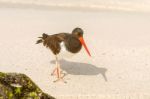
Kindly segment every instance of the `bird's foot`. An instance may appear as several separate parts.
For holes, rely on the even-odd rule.
[[[58,78],[58,74],[57,69],[56,67],[51,74],[51,76],[57,76]],[[60,71],[59,75],[65,75],[66,77],[67,73],[61,69],[58,70]]]
[[[53,77],[54,75],[58,77],[57,78],[54,82],[63,81],[64,83],[68,83],[64,80],[64,78],[67,74],[68,73],[64,73],[61,69],[57,67],[58,68],[55,68],[51,74]]]
[[[64,72],[62,77],[58,77],[55,81],[52,81],[55,83],[59,81],[61,81],[65,83],[67,83],[64,79],[64,78],[66,75]]]

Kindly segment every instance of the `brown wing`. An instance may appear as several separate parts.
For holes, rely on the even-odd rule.
[[[53,54],[57,55],[60,51],[61,49],[60,44],[63,40],[64,42],[65,36],[66,38],[66,33],[61,33],[59,34],[49,35],[45,40],[44,38],[43,45],[45,46],[49,48],[50,48],[53,53]]]

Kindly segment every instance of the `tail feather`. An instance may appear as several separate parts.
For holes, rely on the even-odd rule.
[[[36,44],[42,43],[43,42],[41,38],[40,40],[37,40]]]
[[[42,37],[37,37],[41,39],[37,40],[36,44],[42,43],[44,39],[45,40],[48,36],[48,35],[44,33],[43,32]]]
[[[42,39],[45,39],[49,36],[47,34],[43,33],[42,36],[43,36]]]

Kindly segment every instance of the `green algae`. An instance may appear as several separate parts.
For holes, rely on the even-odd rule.
[[[30,78],[23,74],[11,73],[4,73],[0,72],[0,99],[55,99],[55,98],[43,92],[42,91]]]

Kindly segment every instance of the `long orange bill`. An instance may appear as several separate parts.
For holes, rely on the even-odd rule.
[[[82,45],[83,45],[89,56],[91,56],[91,55],[84,41],[83,37],[80,37],[79,39]]]

